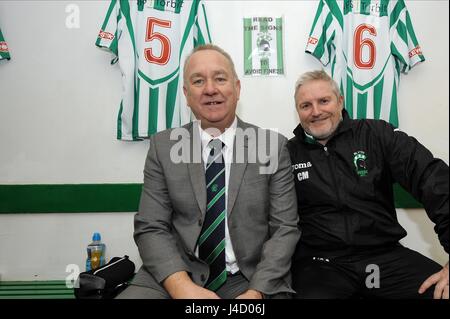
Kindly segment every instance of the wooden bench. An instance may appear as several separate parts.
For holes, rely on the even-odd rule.
[[[66,287],[65,281],[57,280],[51,281],[6,281],[0,282],[0,299],[75,299],[73,289]]]

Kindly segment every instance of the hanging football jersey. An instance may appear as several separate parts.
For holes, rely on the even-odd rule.
[[[414,32],[410,16],[403,0],[347,0],[343,1],[329,0],[320,0],[306,48],[306,52],[311,54],[320,60],[323,65],[331,64],[331,73],[336,82],[340,85],[341,92],[345,99],[345,107],[352,118],[366,118],[383,119],[398,127],[398,117],[397,94],[401,72],[406,73],[416,64],[425,60]]]
[[[96,42],[97,46],[109,49],[115,56],[112,63],[118,62],[122,73],[123,89],[117,124],[117,139],[122,140],[141,140],[161,130],[186,124],[191,120],[191,113],[182,95],[183,77],[183,65],[185,58],[195,46],[211,42],[204,4],[202,0],[187,1],[179,0],[140,0],[136,1],[112,0]]]

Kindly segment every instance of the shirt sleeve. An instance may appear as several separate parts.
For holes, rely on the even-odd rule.
[[[6,59],[9,60],[11,59],[7,43],[6,42],[0,29],[0,60]]]
[[[96,40],[96,46],[107,49],[113,53],[118,58],[118,41],[120,37],[121,32],[120,27],[121,24],[119,23],[122,18],[120,7],[120,2],[116,0],[112,0],[109,7],[105,18]]]
[[[337,4],[332,8],[323,0],[321,0],[319,3],[315,18],[312,26],[305,51],[313,55],[325,66],[330,62],[335,54],[334,45],[336,30],[336,16],[341,16],[341,13]]]
[[[401,0],[396,2],[395,6],[390,15],[391,39],[392,37],[391,46],[392,53],[396,60],[402,73],[406,73],[413,67],[420,62],[425,61],[425,58],[414,31],[410,15],[405,5],[403,0]]]
[[[212,42],[209,29],[205,5],[203,1],[200,1],[197,8],[197,17],[196,22],[194,28],[194,47],[208,43]]]

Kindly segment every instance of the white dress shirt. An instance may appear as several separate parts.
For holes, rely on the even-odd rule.
[[[213,137],[200,127],[200,122],[198,126],[199,128],[202,146],[202,157],[205,170],[208,157],[212,148],[209,145],[210,141],[214,139],[220,139],[224,144],[222,150],[225,166],[225,204],[226,210],[228,205],[228,188],[231,165],[233,157],[233,151],[234,141],[237,125],[237,120],[236,116],[231,126],[227,129],[219,136]],[[225,219],[225,249],[226,271],[233,274],[239,271],[235,255],[230,238],[227,220],[228,210]],[[196,254],[198,257],[198,246],[196,249]]]

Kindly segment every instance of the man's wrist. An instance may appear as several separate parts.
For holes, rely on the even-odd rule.
[[[173,274],[169,276],[163,281],[163,285],[166,290],[172,298],[177,298],[181,294],[183,294],[184,290],[190,286],[191,284],[194,285],[188,274],[184,271],[180,271]]]

